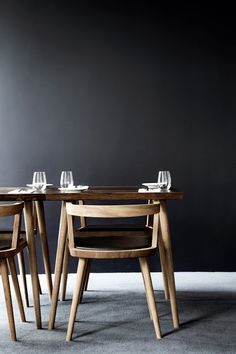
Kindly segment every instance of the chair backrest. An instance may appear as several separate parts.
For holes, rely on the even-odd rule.
[[[0,217],[5,217],[14,216],[14,222],[12,235],[12,239],[11,248],[15,249],[16,248],[17,248],[20,231],[21,223],[22,209],[23,211],[24,203],[22,202],[16,202],[18,203],[8,204],[1,204],[0,207]]]
[[[147,204],[125,205],[78,205],[70,203],[66,203],[67,219],[68,223],[69,245],[70,248],[74,248],[74,240],[73,217],[75,216],[80,217],[100,218],[128,218],[141,217],[146,216],[153,215],[153,228],[152,243],[152,247],[157,247],[158,230],[159,216],[160,207],[159,203]]]

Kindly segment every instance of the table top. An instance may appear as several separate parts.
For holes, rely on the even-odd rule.
[[[172,189],[169,191],[146,190],[138,191],[142,186],[90,186],[88,190],[80,191],[61,191],[56,187],[51,187],[42,192],[25,193],[19,192],[11,193],[16,189],[20,190],[20,187],[0,187],[0,201],[23,200],[36,200],[55,201],[59,201],[66,200],[64,201],[75,200],[178,200],[183,199],[183,192],[177,191],[176,189]]]

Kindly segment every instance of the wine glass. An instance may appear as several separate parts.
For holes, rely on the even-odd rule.
[[[171,186],[171,176],[169,171],[159,171],[158,176],[158,182],[157,180],[158,185],[161,190],[169,190]]]
[[[61,172],[60,183],[60,187],[63,188],[68,188],[73,186],[74,184],[72,171],[63,171]]]
[[[46,173],[43,171],[35,171],[33,175],[33,179],[32,183],[34,188],[38,190],[42,190],[46,188]]]

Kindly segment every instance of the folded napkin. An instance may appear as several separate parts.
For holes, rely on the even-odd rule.
[[[8,194],[30,194],[36,191],[34,190],[36,189],[23,188],[19,188],[8,192]]]
[[[160,192],[160,189],[159,188],[155,189],[154,188],[148,189],[144,188],[140,188],[139,187],[138,192],[143,193],[141,192],[146,192],[150,193],[155,192]]]

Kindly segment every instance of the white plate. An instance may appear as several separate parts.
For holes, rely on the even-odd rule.
[[[26,184],[27,188],[28,187],[34,188],[34,185],[32,184]],[[46,188],[48,186],[53,186],[53,184],[46,184]]]
[[[65,188],[59,187],[58,189],[61,191],[81,191],[86,190],[90,187],[88,186],[78,185],[80,186],[74,186]]]

